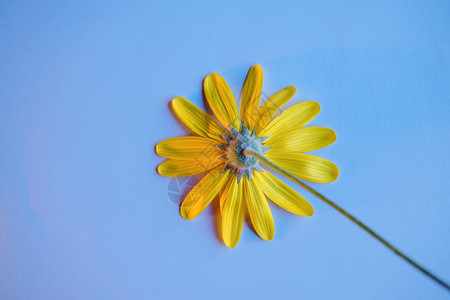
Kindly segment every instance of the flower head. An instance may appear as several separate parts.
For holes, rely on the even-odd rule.
[[[171,103],[173,111],[182,123],[196,135],[174,138],[160,142],[156,147],[157,154],[169,159],[158,166],[158,171],[162,176],[179,177],[194,175],[206,172],[207,173],[187,195],[181,204],[180,213],[187,220],[197,217],[216,197],[220,203],[220,211],[222,218],[222,239],[228,247],[236,246],[240,238],[246,209],[256,233],[264,240],[271,240],[274,235],[274,224],[270,208],[266,198],[290,212],[303,216],[311,216],[314,212],[312,206],[298,193],[269,172],[262,169],[261,162],[255,157],[247,154],[246,150],[250,150],[266,157],[287,171],[304,180],[321,183],[333,182],[338,176],[339,170],[334,164],[322,158],[302,153],[320,149],[333,143],[336,139],[336,134],[331,129],[320,127],[303,127],[319,113],[320,107],[317,102],[308,101],[297,104],[275,116],[282,106],[290,100],[295,92],[295,87],[289,86],[276,93],[260,106],[263,77],[262,68],[258,64],[249,69],[242,91],[240,114],[235,100],[227,84],[221,76],[215,73],[206,77],[203,85],[207,103],[214,114],[215,119],[187,100],[181,97],[174,98]]]

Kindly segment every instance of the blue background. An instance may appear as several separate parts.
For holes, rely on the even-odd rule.
[[[269,95],[290,84],[298,87],[292,104],[307,100],[318,100],[323,110],[310,125],[330,127],[338,133],[337,143],[314,153],[335,162],[342,172],[337,182],[313,186],[366,222],[410,256],[450,282],[449,154],[450,142],[450,38],[450,1],[375,1],[209,2],[109,2],[59,1],[39,3],[35,1],[1,1],[0,12],[0,299],[227,299],[446,299],[450,294],[405,263],[328,206],[296,187],[316,208],[312,218],[297,217],[272,205],[276,228],[275,240],[265,243],[245,225],[239,246],[229,250],[218,240],[211,208],[193,221],[184,221],[178,213],[177,182],[157,174],[155,168],[163,159],[154,153],[155,144],[164,139],[188,134],[170,113],[169,102],[175,96],[184,96],[203,108],[201,81],[208,73],[219,72],[238,96],[249,66],[260,63],[265,73],[264,93]]]

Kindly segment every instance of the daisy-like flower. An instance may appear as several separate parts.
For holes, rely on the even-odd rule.
[[[220,211],[222,218],[222,235],[224,243],[229,247],[235,247],[240,239],[246,210],[257,234],[264,240],[271,240],[274,236],[274,222],[267,199],[292,213],[303,216],[311,216],[314,212],[312,206],[292,188],[267,171],[262,169],[261,162],[257,157],[247,154],[250,152],[262,155],[280,167],[303,180],[320,183],[332,182],[338,177],[339,171],[335,165],[326,159],[304,153],[328,146],[336,140],[336,135],[331,129],[320,127],[303,127],[319,114],[320,108],[318,102],[308,101],[297,104],[276,115],[280,108],[292,98],[296,89],[292,86],[286,87],[275,94],[260,106],[260,102],[263,80],[262,68],[258,65],[250,68],[243,86],[240,111],[227,83],[219,74],[213,73],[205,78],[203,85],[207,103],[216,117],[211,116],[184,98],[178,96],[172,100],[171,105],[174,113],[183,124],[196,135],[173,138],[162,141],[156,147],[157,154],[169,159],[158,166],[158,172],[162,175],[170,177],[181,177],[207,173],[187,195],[181,204],[180,211],[183,218],[190,220],[196,218],[216,197],[220,204]]]

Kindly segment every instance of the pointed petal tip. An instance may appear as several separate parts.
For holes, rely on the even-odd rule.
[[[255,65],[254,65],[250,68],[253,69],[257,69],[258,71],[262,71],[262,69],[261,65],[257,64]]]
[[[264,234],[261,234],[260,236],[263,240],[268,241],[272,240],[274,237],[274,230],[271,231]]]
[[[180,215],[186,220],[190,220],[190,217],[189,219],[188,214],[186,210],[183,206],[180,206]]]
[[[203,84],[207,84],[210,83],[211,80],[216,80],[218,78],[222,78],[221,75],[215,72],[213,72],[206,76],[203,82]]]
[[[240,240],[233,241],[229,241],[226,239],[224,239],[224,241],[225,245],[229,248],[235,248],[237,245],[239,241]]]
[[[315,112],[316,110],[320,112],[321,108],[320,104],[316,101],[312,100],[308,100],[300,103],[303,103],[305,105],[311,105],[311,107]]]
[[[183,101],[188,101],[188,100],[182,97],[178,96],[174,97],[171,101],[170,104],[172,107],[173,109],[173,105],[176,105]]]
[[[187,207],[183,205],[183,201],[180,207],[180,215],[186,220],[191,220],[197,217],[198,215],[199,214],[194,214],[191,212],[190,214],[190,211]]]
[[[192,217],[188,215],[187,215],[184,213],[180,213],[180,214],[183,218],[184,219],[188,221],[189,221],[195,218],[196,217]]]
[[[339,175],[340,175],[340,171],[338,167],[336,165],[335,167],[335,179],[333,181],[337,179],[338,179]]]
[[[327,182],[324,183],[329,183],[333,182],[337,180],[340,174],[340,170],[339,169],[335,164],[330,162],[332,165],[333,170],[331,174],[330,173],[331,177],[330,180]]]
[[[320,104],[316,101],[312,101],[311,102],[315,104],[313,105],[315,105],[317,110],[320,112],[321,108]]]
[[[331,144],[335,142],[337,140],[337,136],[335,131],[331,129],[330,128],[332,142],[331,143]]]
[[[294,213],[300,216],[306,217],[310,217],[313,216],[314,212],[314,208],[312,206],[309,202],[305,202],[309,205],[305,205],[300,211],[291,211]]]
[[[338,167],[333,164],[334,165],[333,170],[329,175],[329,177],[328,179],[320,180],[307,180],[309,181],[319,183],[329,183],[333,182],[337,180],[340,174],[340,171]]]

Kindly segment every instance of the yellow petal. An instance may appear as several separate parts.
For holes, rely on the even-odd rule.
[[[289,108],[273,119],[258,135],[265,136],[270,136],[270,138],[266,140],[268,142],[276,136],[282,135],[299,129],[306,125],[310,121],[319,113],[320,107],[318,103],[313,101],[308,101],[301,103],[297,104]]]
[[[194,132],[204,137],[209,137],[218,141],[222,141],[221,136],[225,131],[211,116],[207,114],[195,105],[186,99],[181,97],[177,97],[172,100],[171,105],[173,110],[175,114],[181,121],[187,127]]]
[[[303,216],[309,216],[313,215],[314,211],[313,207],[309,203],[308,201],[289,186],[273,175],[267,171],[261,172],[254,172],[253,175],[257,180],[255,181],[257,185],[271,201],[278,205],[284,209],[295,214]]]
[[[157,169],[158,173],[161,175],[169,177],[182,177],[194,175],[204,172],[224,163],[225,162],[217,157],[212,159],[203,157],[197,157],[192,159],[169,159],[160,164]]]
[[[167,158],[190,159],[200,157],[215,158],[225,153],[214,146],[220,143],[212,139],[203,137],[191,136],[187,136],[185,137],[180,137],[172,138],[165,140],[161,142],[156,145],[156,152],[160,155]]]
[[[229,87],[225,81],[220,75],[216,73],[212,73],[205,78],[204,83],[204,90],[206,98],[211,109],[219,121],[224,127],[228,129],[230,124],[231,125],[240,132],[240,121],[239,114],[236,102],[232,93]]]
[[[339,174],[339,170],[336,165],[325,159],[310,155],[298,153],[274,152],[267,152],[266,155],[268,159],[287,171],[300,178],[305,180],[320,183],[328,183],[336,180]]]
[[[206,175],[201,181],[197,183],[187,195],[183,201],[180,208],[180,213],[182,217],[188,220],[192,219],[198,216],[210,203],[217,194],[222,188],[228,178],[229,170],[222,172],[223,166],[219,166]]]
[[[234,247],[238,244],[241,234],[244,220],[245,212],[245,203],[243,197],[243,185],[242,181],[238,184],[236,176],[232,176],[231,178],[226,200],[223,204],[222,215],[222,229],[223,239],[225,243],[228,247]]]
[[[226,199],[227,201],[229,189],[233,182],[233,178],[237,179],[237,175],[235,174],[234,174],[230,176],[230,178],[226,184],[222,189],[220,192],[219,200],[220,206],[220,211],[222,215],[223,213],[223,209]]]
[[[297,131],[293,133],[287,133],[283,135],[279,136],[274,136],[274,139],[268,140],[265,144],[273,148],[268,151],[285,152],[305,152],[312,151],[323,148],[335,142],[336,140],[336,135],[334,131],[330,129],[321,127],[310,127],[306,128],[302,128]]]
[[[263,72],[261,66],[255,65],[250,68],[243,86],[241,102],[241,111],[242,120],[249,130],[252,131],[255,126],[256,120],[258,116],[258,109],[261,96],[262,87],[263,83]]]
[[[253,178],[249,181],[245,175],[242,180],[240,181],[244,183],[244,189],[246,200],[247,207],[249,212],[250,218],[255,230],[260,237],[265,240],[271,240],[274,235],[274,224],[273,219],[270,208],[266,199],[262,191],[258,187],[255,183],[255,178]]]
[[[256,124],[256,132],[259,133],[263,129],[264,129],[271,119],[282,107],[285,104],[292,98],[295,93],[296,89],[294,86],[288,86],[275,94],[266,101],[264,103],[258,110],[258,115]]]

